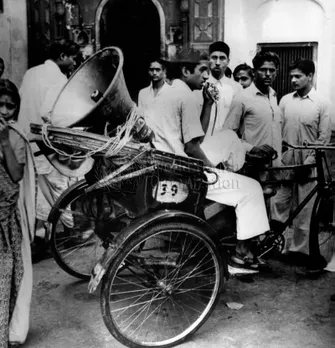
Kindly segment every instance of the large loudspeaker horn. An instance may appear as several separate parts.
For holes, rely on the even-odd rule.
[[[124,60],[122,52],[118,47],[108,47],[99,51],[87,60],[83,64],[71,77],[60,93],[53,107],[51,114],[51,122],[53,126],[66,127],[90,127],[94,126],[100,128],[108,121],[112,128],[124,123],[129,113],[135,105],[130,96],[124,78],[122,69]]]

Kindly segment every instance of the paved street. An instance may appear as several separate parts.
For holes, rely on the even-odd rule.
[[[225,290],[215,311],[203,327],[188,341],[179,347],[188,348],[199,347],[248,348],[275,348],[279,347],[292,348],[327,348],[334,347],[335,337],[335,303],[330,301],[330,295],[335,292],[335,273],[326,273],[317,279],[309,279],[295,274],[294,268],[275,261],[273,274],[255,276],[252,282],[244,282],[235,278],[228,281],[225,286]],[[34,289],[31,318],[31,330],[24,348],[90,348],[94,347],[105,348],[115,348],[124,347],[111,336],[104,325],[100,312],[99,291],[92,295],[87,293],[87,283],[79,281],[63,272],[51,258],[34,265]],[[240,310],[230,309],[225,303],[237,302],[244,305]]]

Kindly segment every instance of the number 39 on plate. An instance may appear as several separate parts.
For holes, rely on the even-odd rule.
[[[170,181],[164,180],[157,183],[154,187],[152,193],[153,197],[159,202],[164,203],[180,203],[184,201],[188,196],[188,186],[183,183],[176,181]]]

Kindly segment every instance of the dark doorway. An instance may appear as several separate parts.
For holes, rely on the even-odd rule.
[[[124,57],[124,63],[123,70],[127,86],[132,99],[137,103],[138,91],[149,85],[148,78],[148,65],[151,58],[158,58],[160,55],[160,20],[158,11],[152,0],[110,0],[103,9],[100,26],[100,36],[101,48],[108,46],[117,46],[123,51]]]

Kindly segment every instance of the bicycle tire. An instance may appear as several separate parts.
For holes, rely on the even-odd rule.
[[[311,258],[313,261],[311,267],[320,268],[324,268],[330,260],[335,249],[335,183],[333,182],[325,189],[323,193],[318,195],[314,204],[312,214],[310,228],[309,249]]]
[[[67,189],[56,203],[50,216],[49,221],[51,224],[51,233],[50,246],[54,259],[61,269],[70,275],[79,279],[89,281],[92,269],[101,257],[105,249],[102,241],[95,233],[96,226],[92,217],[88,212],[84,211],[82,199],[86,196],[85,191],[88,185],[85,179],[84,179]],[[65,214],[70,214],[73,224],[72,228],[66,231],[64,230],[60,215]],[[73,231],[72,235],[67,231]],[[93,207],[88,208],[93,209]]]
[[[208,318],[214,309],[219,299],[223,272],[221,258],[216,245],[200,228],[188,223],[166,222],[146,227],[123,246],[116,255],[103,278],[101,289],[101,308],[103,319],[110,333],[121,343],[131,348],[148,347],[171,347],[180,343],[200,328]],[[122,280],[126,280],[126,290],[122,290],[124,285]],[[143,322],[139,324],[143,317]]]

